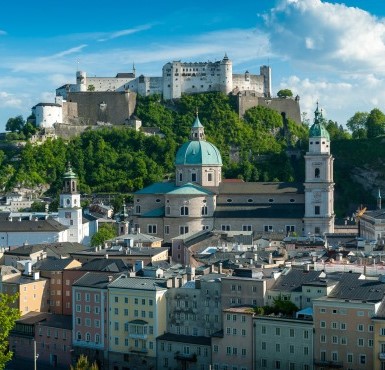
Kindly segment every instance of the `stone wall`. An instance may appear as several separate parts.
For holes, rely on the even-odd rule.
[[[258,106],[263,106],[274,110],[282,114],[287,118],[291,119],[299,124],[301,123],[301,115],[299,102],[299,98],[291,99],[293,98],[270,98],[262,97],[260,93],[253,91],[242,91],[237,94],[237,104],[239,116],[243,116],[247,109]]]
[[[77,110],[79,121],[82,125],[94,125],[100,122],[110,123],[113,125],[119,125],[127,123],[135,108],[136,102],[136,93],[125,91],[120,92],[70,92],[68,95],[68,102],[73,103],[77,103]]]

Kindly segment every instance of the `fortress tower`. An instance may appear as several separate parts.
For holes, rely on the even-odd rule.
[[[76,74],[76,82],[77,92],[83,92],[87,91],[87,77],[86,72],[82,71],[77,71]]]
[[[314,123],[311,127],[309,133],[309,150],[305,156],[305,204],[304,231],[305,235],[321,235],[334,232],[334,203],[333,158],[330,153],[330,136],[323,123],[324,120],[317,104],[315,114]]]
[[[223,59],[220,63],[220,75],[221,81],[219,82],[223,93],[228,94],[232,91],[233,87],[232,70],[232,62],[228,57],[226,53]]]

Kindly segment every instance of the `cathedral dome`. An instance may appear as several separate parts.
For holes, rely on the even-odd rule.
[[[183,144],[181,148],[177,151],[175,163],[177,165],[222,165],[221,155],[219,151],[216,146],[210,143],[203,140],[194,140]]]

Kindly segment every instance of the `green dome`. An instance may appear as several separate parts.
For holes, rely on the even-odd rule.
[[[330,136],[328,132],[322,123],[321,124],[317,123],[314,123],[311,127],[309,133],[309,137],[322,137],[327,138],[330,142]]]
[[[70,162],[69,164],[68,162],[66,172],[64,173],[63,178],[66,179],[70,179],[77,178],[77,176],[72,169]]]
[[[222,165],[221,155],[218,149],[212,144],[208,142],[201,140],[195,141],[190,141],[182,145],[182,146],[177,152],[176,156],[175,165]]]
[[[318,102],[317,105],[317,109],[316,107],[314,122],[309,131],[309,136],[310,138],[317,137],[321,137],[325,138],[330,141],[330,136],[328,132],[323,123],[324,120],[321,112],[319,112],[318,107]]]

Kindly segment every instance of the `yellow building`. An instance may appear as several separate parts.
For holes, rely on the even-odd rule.
[[[145,368],[155,368],[156,364],[156,337],[162,334],[166,331],[166,299],[165,294],[167,290],[166,284],[166,280],[162,279],[131,277],[127,277],[123,275],[109,285],[108,289],[110,317],[109,341],[110,345],[109,368],[112,370],[120,370],[134,366]]]
[[[24,315],[31,311],[38,312],[48,312],[49,307],[48,303],[49,295],[49,283],[47,279],[41,278],[38,272],[35,272],[30,275],[20,275],[2,282],[2,293],[13,294],[17,293],[20,295],[14,305],[20,310],[21,315]]]

